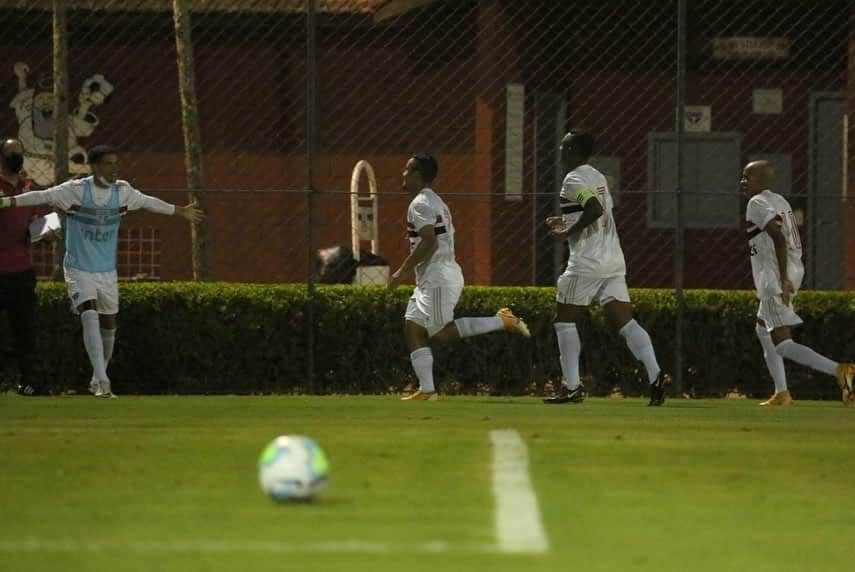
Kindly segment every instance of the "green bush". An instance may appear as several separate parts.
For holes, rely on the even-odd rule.
[[[396,393],[416,383],[402,338],[403,313],[412,288],[390,291],[379,287],[318,286],[314,304],[315,385],[310,387],[307,375],[309,349],[307,288],[301,285],[270,286],[221,283],[141,283],[120,285],[119,333],[110,372],[117,393]],[[491,315],[506,304],[530,323],[532,340],[501,334],[482,336],[435,348],[435,380],[445,393],[540,394],[561,377],[553,325],[554,288],[466,287],[456,311],[457,316]],[[734,391],[756,396],[766,395],[773,389],[753,327],[757,303],[750,291],[688,291],[685,297],[684,392],[696,396],[719,396]],[[80,322],[70,313],[64,284],[39,284],[38,340],[41,374],[57,390],[85,391],[91,371],[81,341]],[[579,326],[583,347],[581,371],[590,394],[606,395],[618,390],[626,396],[646,393],[646,376],[617,333],[607,326],[598,307]],[[849,329],[855,315],[855,296],[845,292],[800,292],[796,308],[805,321],[796,338],[835,359],[855,357],[855,346]],[[673,371],[677,301],[670,290],[633,290],[637,320],[650,332],[662,366]],[[832,378],[789,364],[790,386],[798,398],[835,398],[839,396]],[[15,381],[8,327],[0,328],[3,356],[0,381],[6,388]]]

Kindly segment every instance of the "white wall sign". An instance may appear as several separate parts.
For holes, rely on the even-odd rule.
[[[684,106],[684,128],[686,132],[711,132],[711,106]]]
[[[789,58],[791,41],[783,37],[721,37],[712,39],[711,44],[712,57],[716,59],[759,60],[777,60]]]
[[[34,81],[27,62],[18,61],[12,68],[17,78],[18,92],[9,104],[14,111],[19,124],[17,137],[23,144],[25,157],[24,168],[30,178],[40,185],[49,186],[54,183],[53,96],[53,79],[45,73]],[[90,136],[98,126],[99,119],[92,109],[105,103],[115,87],[101,74],[95,74],[83,81],[74,106],[75,98],[71,97],[68,119],[68,169],[71,174],[87,174],[89,170],[87,164],[87,154],[79,140]]]
[[[525,92],[523,84],[508,84],[506,90],[505,177],[505,200],[522,201],[523,191],[523,154],[524,132],[524,106]]]
[[[781,114],[783,110],[783,93],[781,89],[755,89],[753,92],[753,113],[758,114]]]

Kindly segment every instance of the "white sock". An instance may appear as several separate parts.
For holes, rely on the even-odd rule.
[[[105,368],[108,366],[112,356],[116,337],[116,329],[104,329],[100,329],[103,345]]]
[[[763,325],[757,324],[755,330],[763,350],[763,355],[769,371],[773,380],[776,393],[787,391],[787,383],[784,363],[783,359],[776,350],[770,334]]]
[[[656,358],[655,352],[649,334],[633,319],[622,327],[619,333],[625,338],[627,346],[635,357],[644,364],[651,384],[655,382],[661,370]]]
[[[433,377],[433,357],[431,349],[428,347],[414,350],[410,355],[411,363],[419,381],[421,391],[426,392],[435,392]]]
[[[83,337],[84,345],[93,368],[93,377],[98,381],[108,381],[105,365],[104,354],[104,349],[100,330],[98,313],[94,310],[86,310],[80,315],[83,328]]]
[[[465,338],[502,330],[504,329],[504,323],[500,317],[492,317],[459,318],[454,321],[461,338]]]
[[[579,369],[579,361],[581,350],[581,343],[575,323],[570,323],[558,322],[553,324],[556,332],[560,354],[560,362],[562,371],[564,378],[564,383],[569,389],[573,390],[581,385]]]
[[[819,354],[810,348],[806,346],[799,344],[790,339],[780,342],[776,347],[777,353],[784,358],[794,361],[800,364],[830,375],[835,375],[838,363],[831,360]]]

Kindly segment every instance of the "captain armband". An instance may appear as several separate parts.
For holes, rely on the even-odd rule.
[[[579,191],[576,195],[576,199],[578,203],[584,207],[588,201],[595,196],[591,190],[587,188],[583,188],[583,189]]]

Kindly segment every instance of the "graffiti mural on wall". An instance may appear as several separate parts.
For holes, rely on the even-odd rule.
[[[41,186],[53,184],[54,171],[53,131],[54,127],[52,79],[42,76],[34,87],[28,85],[29,66],[23,62],[15,62],[14,71],[18,81],[18,92],[9,105],[15,112],[19,126],[18,137],[25,147],[25,161],[24,168],[30,178]],[[99,73],[85,79],[77,96],[77,107],[70,112],[68,120],[69,172],[73,174],[83,174],[88,172],[86,161],[87,153],[78,140],[91,135],[99,124],[99,119],[91,110],[97,106],[103,104],[114,90],[114,86]]]

